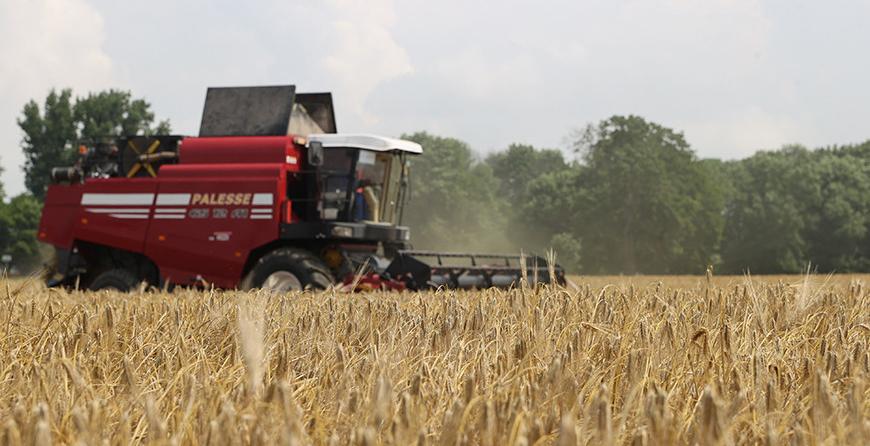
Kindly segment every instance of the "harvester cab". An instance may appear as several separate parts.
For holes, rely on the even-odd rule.
[[[422,153],[422,149],[417,143],[371,135],[337,134],[331,95],[327,93],[299,94],[293,86],[210,88],[207,94],[199,137],[249,137],[254,135],[273,136],[291,135],[303,159],[291,154],[288,160],[304,166],[288,184],[287,197],[293,204],[292,212],[303,221],[361,223],[356,226],[335,226],[331,227],[332,236],[352,237],[367,225],[376,224],[398,228],[406,189],[407,156]],[[408,238],[408,231],[399,231],[400,236]]]
[[[418,143],[380,136],[337,133],[332,100],[330,93],[301,94],[292,86],[212,88],[208,89],[198,137],[168,136],[128,136],[80,147],[81,158],[74,166],[53,169],[39,231],[39,239],[55,246],[57,254],[56,276],[48,284],[72,287],[130,289],[146,282],[155,285],[209,285],[224,288],[266,288],[276,291],[346,285],[357,288],[419,289],[434,286],[459,287],[514,286],[524,274],[532,282],[564,282],[564,271],[538,257],[411,251],[409,229],[402,225],[404,205],[408,198],[409,158],[423,152]]]

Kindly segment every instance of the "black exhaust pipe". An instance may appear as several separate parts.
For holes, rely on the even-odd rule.
[[[56,167],[51,169],[50,176],[51,181],[56,184],[63,183],[75,183],[81,181],[83,173],[79,167]]]

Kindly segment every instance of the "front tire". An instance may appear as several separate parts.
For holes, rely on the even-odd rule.
[[[106,290],[112,290],[122,292],[128,292],[137,288],[141,282],[133,273],[125,269],[112,269],[103,272],[98,275],[89,286],[89,289],[93,291]]]
[[[289,248],[278,248],[260,257],[239,285],[242,290],[262,289],[274,292],[300,291],[307,289],[323,290],[327,288],[334,283],[334,278],[325,264],[309,252],[304,250]]]

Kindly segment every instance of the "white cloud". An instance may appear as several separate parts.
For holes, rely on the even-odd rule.
[[[801,125],[794,117],[772,113],[756,106],[738,110],[724,116],[696,121],[690,120],[679,124],[680,128],[685,130],[686,139],[695,147],[709,148],[701,155],[708,157],[735,159],[751,156],[755,151],[777,149],[786,144],[817,140],[818,136],[810,126]]]
[[[335,13],[335,18],[331,24],[330,43],[321,62],[324,73],[334,80],[334,90],[340,104],[344,105],[343,115],[351,117],[353,122],[369,126],[377,121],[377,117],[366,109],[365,103],[370,93],[383,82],[414,71],[406,52],[396,41],[390,29],[396,19],[391,0],[372,0],[368,1],[346,0],[334,0],[330,3]]]
[[[447,0],[428,2],[420,0],[409,6],[402,2],[396,34],[413,58],[414,73],[382,82],[369,102],[382,119],[378,130],[395,132],[388,123],[399,123],[399,132],[427,128],[466,139],[478,150],[500,149],[515,140],[556,147],[573,128],[617,114],[638,114],[670,126],[688,120],[710,120],[712,128],[701,127],[700,133],[715,132],[716,116],[767,105],[765,101],[780,101],[783,81],[770,59],[772,25],[759,0],[706,0],[554,1],[532,5],[527,2],[507,0],[496,4]],[[716,144],[711,149],[723,151],[725,146]],[[700,137],[704,144],[718,139]]]
[[[19,168],[25,161],[18,146],[22,135],[15,122],[24,104],[31,99],[41,101],[52,87],[70,87],[79,92],[91,89],[104,88],[112,79],[112,61],[102,49],[104,38],[102,17],[93,7],[81,0],[4,0],[0,5],[0,28],[3,32],[0,42],[0,155],[5,170],[3,178],[7,193],[14,194],[23,191],[23,173]]]

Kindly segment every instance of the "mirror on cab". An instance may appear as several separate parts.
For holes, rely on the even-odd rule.
[[[309,165],[314,166],[322,166],[324,159],[323,147],[321,141],[310,141],[308,146],[307,155],[307,160]]]

